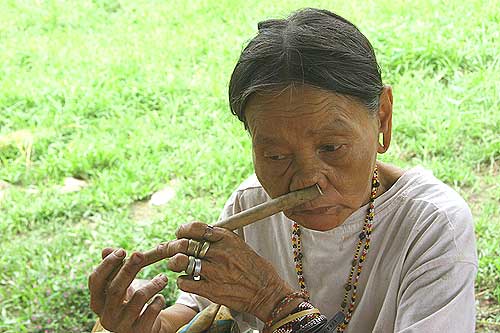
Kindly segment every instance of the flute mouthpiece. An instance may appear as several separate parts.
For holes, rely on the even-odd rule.
[[[320,184],[315,183],[317,184],[315,184],[317,189],[320,194],[320,195],[324,195],[324,194],[320,186],[318,185]]]

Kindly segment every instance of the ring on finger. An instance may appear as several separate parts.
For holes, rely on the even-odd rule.
[[[193,239],[189,239],[188,242],[188,247],[186,253],[189,256],[196,256],[197,252],[199,252],[200,248],[200,242],[197,241]]]
[[[192,275],[194,271],[195,267],[195,260],[196,258],[192,256],[189,256],[188,260],[188,264],[186,269],[185,272],[188,275]]]
[[[193,275],[193,280],[198,281],[201,279],[200,272],[201,274],[201,259],[196,258],[195,261],[195,265]]]
[[[211,243],[207,241],[202,243],[200,250],[198,253],[197,258],[199,258],[201,259],[205,257],[210,247]]]

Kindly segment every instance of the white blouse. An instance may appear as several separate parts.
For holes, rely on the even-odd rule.
[[[360,277],[356,308],[346,332],[475,332],[475,319],[474,281],[477,271],[477,258],[472,216],[467,205],[456,192],[433,176],[431,172],[417,167],[405,172],[390,189],[375,200],[375,213],[370,248]],[[362,228],[367,206],[359,209],[337,228],[324,232],[302,228],[303,272],[307,287],[311,295],[311,303],[330,319],[339,310],[359,234]],[[243,228],[244,239],[257,253],[271,262],[284,280],[299,289],[294,265],[291,238],[292,221],[280,213]],[[269,197],[253,174],[231,196],[224,208],[221,219],[266,201]],[[240,313],[234,313],[242,332],[250,328],[262,330],[264,324],[252,315]],[[182,292],[177,302],[200,310],[208,305],[209,301],[199,296]]]

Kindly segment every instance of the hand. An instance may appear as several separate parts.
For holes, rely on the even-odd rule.
[[[135,290],[130,286],[139,271],[149,263],[144,254],[137,252],[133,253],[129,259],[124,260],[126,253],[121,249],[114,250],[106,247],[102,252],[103,261],[93,272],[89,277],[88,283],[91,297],[90,304],[91,309],[98,315],[102,326],[109,331],[120,333],[156,333],[160,331],[160,321],[155,320],[165,305],[165,301],[162,295],[156,295],[166,286],[168,281],[167,277],[161,274],[153,278],[150,282]],[[145,304],[155,295],[153,301],[145,308]]]
[[[177,285],[181,290],[205,297],[216,303],[225,305],[236,311],[250,313],[264,321],[268,319],[273,309],[279,301],[294,290],[281,278],[271,264],[252,250],[249,246],[234,233],[228,230],[216,227],[212,228],[200,222],[194,222],[189,224],[182,225],[177,232],[177,240],[164,244],[164,257],[171,257],[168,263],[168,268],[177,272],[181,272],[185,270],[188,264],[187,250],[189,239],[210,241],[211,245],[206,255],[202,260],[201,281],[195,281],[189,276],[181,276],[177,281]]]

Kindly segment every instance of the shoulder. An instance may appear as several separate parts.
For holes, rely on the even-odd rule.
[[[469,207],[457,192],[434,176],[431,171],[418,167],[407,171],[395,184],[392,194],[392,200],[397,203],[386,209],[386,221],[388,226],[397,232],[397,236],[390,235],[392,242],[400,244],[398,259],[398,276],[397,311],[395,325],[397,331],[427,331],[439,328],[443,331],[462,331],[474,326],[474,283],[477,272],[477,258],[473,220]]]
[[[251,175],[246,179],[237,187],[236,192],[243,192],[248,191],[261,190],[263,189],[255,173]]]
[[[407,171],[394,185],[390,190],[394,201],[388,217],[398,222],[407,232],[406,263],[421,271],[435,265],[460,261],[477,265],[477,259],[473,219],[471,212],[467,204],[457,192],[434,176],[431,171],[417,167]]]
[[[428,218],[438,217],[446,223],[448,223],[455,228],[466,227],[473,227],[473,222],[472,215],[468,205],[458,193],[449,186],[445,184],[434,176],[431,171],[421,167],[417,167],[408,171],[402,178],[403,182],[402,187],[402,195],[407,206],[415,208],[411,211],[422,221]]]
[[[255,174],[252,174],[240,184],[237,188],[230,196],[227,201],[225,205],[222,213],[220,219],[225,218],[269,200],[270,198],[261,185],[257,178]]]
[[[445,184],[434,176],[432,172],[421,167],[415,167],[405,172],[387,192],[383,194],[382,202],[382,206],[392,206],[393,209],[398,207],[405,210],[415,218],[421,219],[429,214],[440,215],[453,224],[456,219],[469,221],[467,222],[472,224],[472,215],[467,204],[459,194],[449,186]]]

